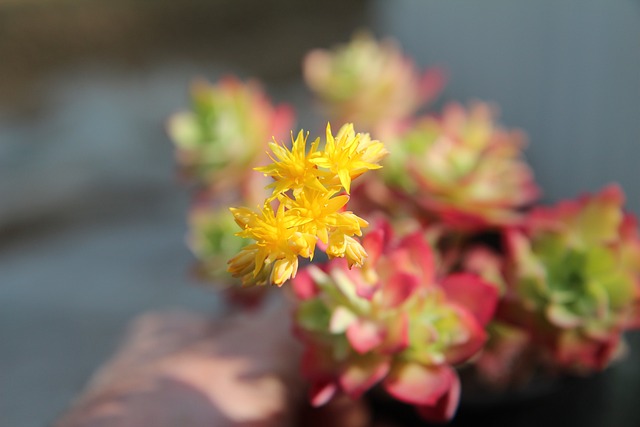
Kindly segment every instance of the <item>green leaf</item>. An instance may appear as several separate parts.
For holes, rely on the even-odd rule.
[[[325,304],[320,299],[311,299],[301,303],[297,313],[298,323],[305,329],[311,331],[324,332],[326,333],[329,329],[331,314]]]
[[[614,241],[617,237],[619,228],[623,215],[620,207],[614,204],[609,200],[594,199],[589,202],[582,211],[578,221],[579,232],[583,243],[587,246],[599,243]]]
[[[559,304],[553,304],[547,307],[546,312],[547,319],[553,324],[559,327],[564,328],[574,328],[582,324],[583,320],[581,317],[569,309],[567,306]]]

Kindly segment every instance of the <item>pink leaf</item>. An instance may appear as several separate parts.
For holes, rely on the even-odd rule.
[[[422,283],[431,284],[434,278],[435,266],[433,252],[430,246],[420,232],[415,232],[403,238],[398,247],[406,249],[409,255],[409,258],[414,265],[419,268],[422,275]]]
[[[405,302],[413,293],[420,283],[419,279],[414,275],[402,272],[397,272],[390,277],[384,284],[382,290],[382,303],[387,308],[396,308]]]
[[[359,398],[361,395],[381,380],[388,374],[390,366],[389,358],[373,357],[363,358],[354,363],[350,363],[342,373],[339,378],[340,385],[346,394],[355,399]]]
[[[524,256],[530,250],[529,247],[530,244],[525,235],[522,231],[514,227],[508,227],[504,229],[502,234],[503,238],[503,243],[506,252],[506,256],[511,259],[516,261]]]
[[[384,336],[384,331],[380,330],[377,324],[368,320],[358,319],[347,328],[346,335],[351,345],[358,353],[363,354],[377,347],[383,342]]]
[[[423,102],[429,103],[435,99],[447,83],[448,77],[447,72],[441,68],[436,67],[426,70],[420,78],[418,88],[419,95]]]
[[[604,188],[597,194],[593,197],[600,201],[611,204],[615,206],[620,206],[624,205],[625,201],[625,197],[624,192],[619,185],[614,183],[615,184],[610,184]]]
[[[371,301],[375,293],[380,289],[380,285],[379,281],[374,283],[367,282],[362,276],[362,270],[357,270],[353,269],[353,271],[361,275],[354,280],[356,291],[356,295],[361,298]]]
[[[307,268],[299,271],[295,278],[292,281],[293,290],[296,296],[301,300],[306,300],[310,299],[314,297],[318,294],[318,289],[315,284]]]
[[[451,227],[463,230],[478,230],[486,227],[490,223],[485,219],[481,213],[467,212],[462,211],[455,207],[449,206],[442,206],[437,208],[440,216],[443,222]]]
[[[330,320],[329,331],[334,334],[340,333],[344,333],[348,329],[349,325],[357,319],[356,315],[351,311],[347,308],[343,306],[339,306],[335,308]]]
[[[311,405],[315,407],[321,406],[327,403],[335,394],[337,390],[337,386],[335,381],[329,380],[322,380],[318,381],[315,381],[311,386],[309,390],[309,400]]]
[[[451,385],[447,392],[439,399],[435,405],[425,406],[418,407],[418,412],[422,417],[431,422],[443,423],[452,419],[458,407],[461,389],[459,377],[454,372]]]
[[[349,268],[348,261],[344,258],[334,258],[326,264],[329,275],[337,273],[348,278],[350,283],[349,287],[355,286],[356,295],[359,297],[370,301],[380,286],[379,280],[373,283],[367,281],[363,273],[363,269],[357,268]]]
[[[555,362],[562,366],[571,367],[578,367],[590,370],[601,370],[608,366],[619,347],[620,343],[620,335],[619,331],[612,331],[609,337],[605,340],[596,340],[583,337],[579,332],[572,330],[564,333],[558,338],[554,355],[556,359]]]
[[[384,387],[390,395],[406,403],[423,406],[433,406],[437,404],[440,398],[448,392],[451,387],[455,377],[454,371],[448,366],[439,366],[429,367],[415,363],[409,362],[401,362],[394,365],[390,373],[384,382]]]
[[[487,334],[483,327],[473,315],[462,307],[456,307],[458,310],[458,317],[468,335],[467,341],[452,346],[445,350],[445,354],[447,363],[454,365],[465,361],[477,353],[483,346],[487,338]]]
[[[366,234],[362,241],[362,244],[366,251],[368,255],[368,262],[374,267],[378,259],[382,253],[384,248],[384,243],[385,237],[383,228],[376,228],[376,229]]]
[[[498,299],[498,291],[496,287],[486,282],[476,275],[468,273],[458,273],[446,277],[442,282],[441,286],[445,292],[449,300],[470,311],[476,318],[481,325],[486,325],[492,318],[496,310]]]
[[[391,241],[393,240],[393,228],[389,222],[383,219],[380,219],[376,221],[375,225],[370,232],[365,235],[363,239],[362,244],[368,255],[367,263],[371,266],[375,266],[380,256],[387,251]]]
[[[387,354],[391,354],[401,352],[409,346],[409,317],[407,312],[400,312],[397,320],[388,327],[384,345],[382,351]]]

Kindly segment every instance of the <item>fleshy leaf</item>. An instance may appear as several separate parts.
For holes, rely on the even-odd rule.
[[[418,278],[414,275],[402,272],[397,272],[384,283],[382,290],[382,303],[385,308],[397,308],[407,300],[413,293],[420,283]]]
[[[373,297],[379,289],[380,285],[379,281],[372,281],[364,280],[361,276],[355,282],[356,295],[368,301],[371,301]],[[368,269],[366,273],[371,273]]]
[[[483,280],[478,276],[468,273],[458,273],[446,277],[441,284],[449,300],[469,310],[476,318],[481,325],[486,325],[492,318],[496,309],[498,300],[498,289],[494,286]]]
[[[337,391],[337,385],[335,381],[329,380],[320,380],[322,381],[317,381],[312,384],[309,390],[309,400],[312,406],[317,407],[321,406],[325,404],[334,396]]]
[[[342,388],[349,396],[355,399],[359,397],[388,374],[390,366],[389,359],[376,356],[368,356],[370,357],[361,358],[349,364],[339,377],[339,381]]]
[[[565,365],[580,369],[599,370],[604,369],[611,358],[618,348],[621,342],[619,334],[611,334],[605,341],[599,340],[586,339],[573,329],[562,334],[557,343],[555,356],[559,362]]]
[[[479,351],[487,340],[487,334],[483,327],[478,321],[476,317],[463,308],[458,307],[458,318],[467,335],[466,340],[456,345],[452,345],[445,350],[446,359],[449,364],[455,365],[463,362],[471,357]]]
[[[376,229],[370,232],[363,238],[363,242],[362,244],[368,254],[368,258],[367,262],[374,267],[376,263],[383,251],[385,242],[384,229],[378,226]]]
[[[297,321],[305,329],[313,331],[324,331],[328,330],[330,322],[330,314],[327,307],[319,299],[313,299],[302,302],[299,306],[297,312]]]
[[[310,299],[314,297],[318,294],[318,290],[311,275],[307,269],[302,269],[304,270],[299,271],[297,275],[292,282],[294,292],[297,297],[302,300],[306,300]]]
[[[609,242],[615,240],[618,235],[618,230],[623,218],[623,214],[620,208],[624,203],[624,195],[619,187],[614,184],[605,188],[592,198],[586,199],[584,208],[580,215],[579,222],[581,235],[583,240],[586,245],[590,245],[601,242]]]
[[[584,322],[581,316],[567,308],[567,306],[560,304],[554,304],[546,307],[546,315],[550,322],[555,325],[561,328],[574,328],[579,326],[584,323]]]
[[[392,396],[406,403],[423,406],[435,406],[441,397],[446,394],[453,385],[455,374],[452,369],[447,366],[440,366],[428,367],[417,363],[407,362],[399,362],[394,365],[390,373],[384,382],[384,386],[387,392]]]
[[[382,351],[389,354],[398,353],[409,347],[409,314],[406,312],[401,312],[392,324],[388,327]]]
[[[384,333],[376,323],[365,319],[358,319],[349,326],[346,332],[347,339],[351,345],[358,353],[363,354],[379,346],[383,341],[384,337]]]
[[[413,264],[419,268],[422,275],[422,282],[428,284],[432,283],[435,272],[435,264],[432,250],[422,234],[419,232],[415,232],[403,238],[398,247],[405,248],[408,250],[409,257]]]
[[[340,333],[344,333],[353,322],[357,320],[357,318],[355,314],[347,308],[343,306],[338,306],[332,313],[330,322],[329,331],[335,334]]]
[[[461,388],[460,381],[457,375],[454,374],[452,382],[448,392],[443,395],[434,406],[422,406],[418,408],[418,412],[422,417],[431,422],[442,423],[446,422],[452,419],[457,410],[460,397]]]

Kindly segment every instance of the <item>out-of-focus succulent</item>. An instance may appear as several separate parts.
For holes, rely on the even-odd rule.
[[[529,168],[520,156],[525,143],[524,137],[520,132],[504,130],[495,123],[495,110],[485,103],[474,103],[467,110],[458,104],[449,104],[440,118],[428,117],[418,121],[390,148],[391,154],[385,164],[384,177],[387,183],[402,190],[409,199],[422,209],[422,215],[433,216],[461,230],[508,224],[518,220],[520,216],[518,209],[532,203],[537,197],[539,192]]]
[[[585,372],[602,369],[612,360],[620,349],[622,331],[639,326],[640,314],[638,310],[640,299],[640,246],[635,219],[630,215],[623,212],[624,195],[617,186],[609,186],[597,194],[584,196],[576,200],[562,202],[551,208],[536,208],[530,214],[525,231],[509,230],[506,236],[512,256],[511,288],[506,300],[509,309],[505,310],[511,321],[526,327],[535,339],[548,350],[552,364],[572,371]]]
[[[188,239],[189,247],[199,261],[197,274],[207,280],[219,282],[237,282],[231,278],[227,271],[227,260],[238,252],[245,244],[244,239],[236,235],[237,231],[237,226],[227,206],[214,207],[206,205],[200,206],[196,205],[192,208],[189,218],[190,233]]]
[[[433,251],[420,232],[394,240],[389,226],[382,225],[364,237],[363,244],[370,256],[362,269],[349,270],[343,260],[334,260],[323,266],[311,266],[302,271],[294,281],[294,289],[300,301],[296,316],[297,330],[306,346],[303,362],[303,373],[311,382],[311,402],[320,406],[340,391],[356,398],[380,381],[389,394],[399,400],[415,405],[425,418],[440,421],[451,419],[457,407],[460,390],[459,380],[453,366],[467,360],[481,348],[487,338],[483,327],[491,318],[497,302],[497,289],[475,275],[460,273],[441,278],[436,277]]]
[[[331,120],[342,122],[353,122],[358,127],[385,137],[383,129],[388,126],[395,126],[411,116],[422,106],[433,99],[441,90],[446,80],[442,71],[438,69],[431,69],[421,74],[411,59],[405,57],[399,47],[391,40],[379,42],[366,33],[360,33],[348,44],[340,46],[331,51],[318,49],[310,52],[306,57],[304,63],[304,76],[308,85],[320,99],[326,108]]]
[[[487,325],[488,339],[478,357],[473,360],[472,372],[475,376],[475,385],[494,390],[503,390],[511,388],[518,388],[529,383],[538,369],[539,359],[529,333],[523,328],[498,320],[494,320]]]
[[[293,114],[289,107],[272,105],[258,84],[227,78],[214,85],[198,80],[191,89],[192,111],[175,114],[168,125],[182,172],[198,186],[190,219],[189,245],[199,260],[198,273],[209,281],[229,286],[226,295],[252,306],[269,286],[240,289],[238,285],[282,285],[291,278],[297,299],[294,327],[305,347],[301,370],[311,384],[310,395],[313,405],[321,405],[340,392],[356,398],[378,384],[393,398],[414,405],[425,418],[440,422],[452,418],[459,401],[460,381],[455,367],[462,366],[488,384],[504,388],[525,383],[541,366],[551,371],[588,372],[604,368],[620,352],[624,330],[640,327],[640,240],[635,219],[622,211],[624,198],[619,188],[611,186],[597,194],[525,213],[540,193],[522,156],[525,136],[497,125],[495,108],[483,103],[447,105],[441,115],[415,119],[417,112],[440,92],[446,80],[441,69],[419,71],[394,43],[359,34],[349,43],[331,51],[315,50],[304,59],[305,81],[323,103],[331,119],[347,124],[334,136],[328,125],[324,144],[318,138],[307,144],[307,134],[291,135],[291,146],[280,143],[291,129]],[[329,262],[299,268],[299,257],[312,261],[316,247],[327,254]],[[385,218],[359,242],[368,219]],[[385,145],[364,133],[356,133],[352,124],[385,140]],[[384,158],[382,174],[361,174],[380,167]]]
[[[251,170],[266,158],[267,142],[274,137],[282,137],[292,125],[293,111],[287,106],[273,106],[257,83],[252,81],[244,83],[233,77],[228,77],[213,85],[203,80],[194,81],[191,91],[192,110],[175,114],[169,120],[168,131],[176,146],[176,157],[183,174],[195,183],[197,188],[189,218],[189,245],[198,260],[197,271],[198,277],[221,288],[226,288],[225,295],[245,305],[253,305],[264,292],[246,290],[239,292],[231,285],[239,282],[228,275],[226,261],[241,249],[244,243],[241,237],[236,236],[237,227],[227,206],[242,204],[254,206],[263,202],[267,194],[264,188],[269,182],[268,178]]]
[[[228,77],[213,85],[201,80],[193,83],[191,93],[192,111],[178,113],[169,119],[168,130],[176,146],[176,157],[184,173],[205,188],[232,189],[243,183],[244,178],[264,157],[268,141],[275,137],[281,138],[289,131],[293,118],[293,111],[287,106],[273,106],[257,83],[252,81],[244,83],[232,77]]]
[[[227,270],[227,260],[241,250],[245,243],[244,239],[236,235],[237,231],[237,226],[227,206],[220,203],[213,203],[206,197],[198,203],[194,203],[188,218],[189,226],[188,245],[197,259],[195,270],[196,277],[220,291],[222,296],[230,303],[247,308],[255,308],[263,299],[270,288],[264,287],[256,287],[251,289],[239,287],[241,281],[230,276]]]

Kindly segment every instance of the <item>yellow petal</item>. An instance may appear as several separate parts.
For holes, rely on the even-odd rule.
[[[338,172],[339,177],[341,184],[347,193],[348,194],[350,194],[350,190],[351,178],[349,171],[345,169],[340,169]]]

